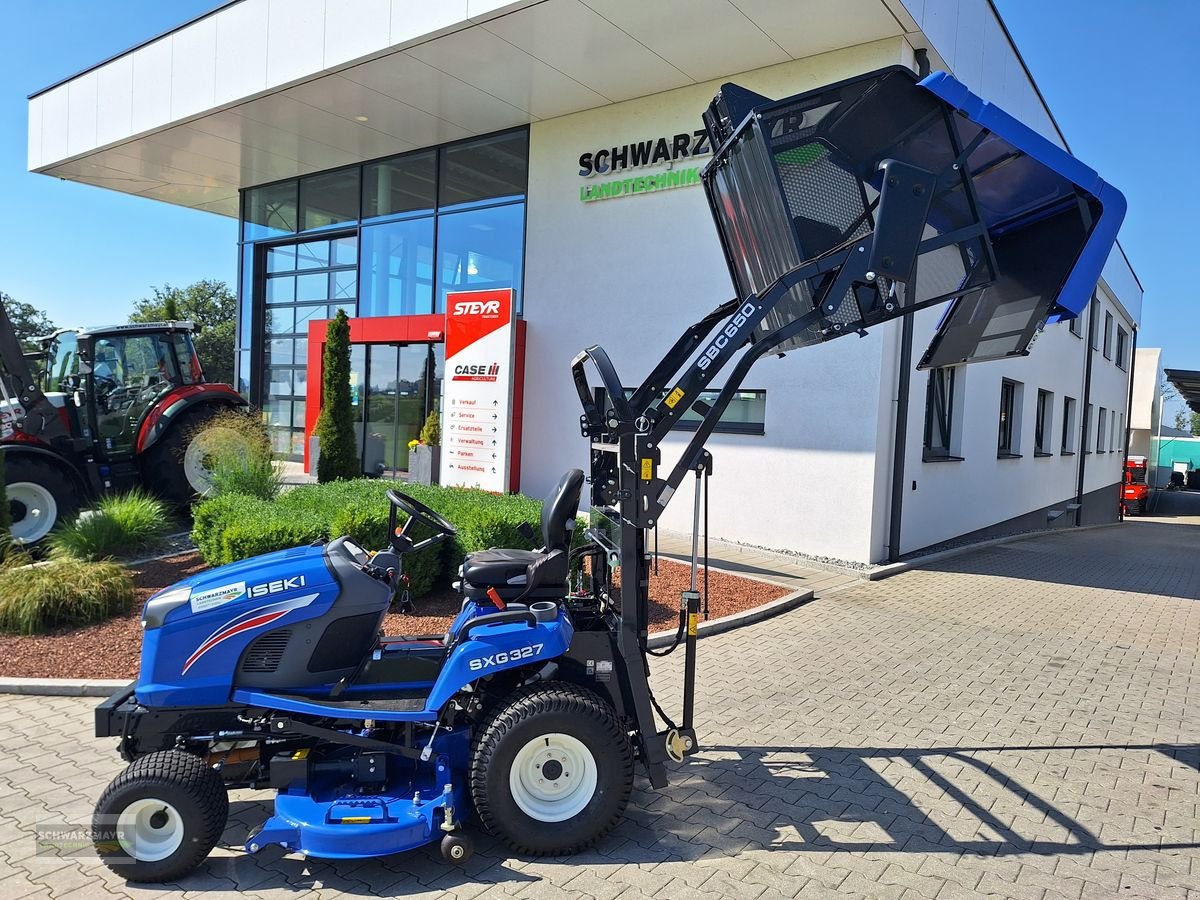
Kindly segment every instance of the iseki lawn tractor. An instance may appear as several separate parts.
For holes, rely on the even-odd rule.
[[[96,709],[96,734],[115,737],[128,764],[96,805],[96,846],[105,861],[132,881],[174,880],[200,864],[224,831],[230,787],[272,789],[275,811],[247,840],[249,853],[272,845],[317,858],[388,855],[438,841],[450,861],[468,857],[475,823],[491,830],[522,855],[570,853],[595,843],[621,819],[638,766],[655,789],[667,785],[667,768],[700,749],[693,722],[699,592],[683,592],[676,645],[684,649],[683,704],[677,724],[656,704],[647,678],[648,534],[689,472],[695,474],[697,517],[703,477],[713,466],[703,444],[756,360],[846,335],[952,300],[921,368],[1024,355],[1046,321],[1075,316],[1086,306],[1124,214],[1123,198],[1081,163],[941,73],[921,79],[894,67],[775,102],[727,84],[703,116],[715,153],[702,176],[737,296],[689,327],[631,395],[601,346],[589,347],[571,364],[590,452],[590,520],[582,540],[572,532],[586,476],[568,471],[543,505],[540,550],[491,549],[468,555],[459,577],[463,608],[445,634],[389,637],[379,632],[384,615],[402,590],[405,557],[454,535],[453,523],[399,491],[391,492],[390,546],[372,552],[345,538],[257,557],[185,580],[147,601],[139,678]],[[663,442],[689,409],[700,418],[691,439],[663,454]]]

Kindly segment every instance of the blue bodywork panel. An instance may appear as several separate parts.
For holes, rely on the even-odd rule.
[[[1086,309],[1126,213],[1127,203],[1122,193],[1104,180],[1093,169],[995,105],[973,94],[967,87],[945,72],[934,72],[918,84],[953,107],[968,120],[991,132],[977,156],[972,155],[972,163],[985,165],[989,156],[993,159],[1012,158],[1013,162],[1004,166],[1003,178],[996,178],[990,188],[976,181],[983,218],[1000,234],[1008,223],[1023,225],[1028,214],[1043,216],[1062,205],[1075,203],[1078,195],[1094,198],[1101,211],[1073,267],[1056,298],[1057,308],[1048,321],[1076,317]],[[953,307],[945,313],[948,319]]]
[[[189,599],[168,612],[159,626],[145,628],[140,669],[135,691],[138,702],[148,706],[216,706],[230,702],[234,675],[242,653],[252,641],[269,629],[316,618],[328,612],[341,592],[326,562],[322,545],[275,552],[211,570],[189,578],[160,593],[190,588]],[[149,610],[156,597],[146,603]]]
[[[280,791],[275,798],[275,813],[246,844],[251,853],[274,844],[291,851],[322,858],[360,858],[391,854],[415,848],[440,838],[447,808],[452,821],[459,822],[471,812],[464,777],[468,765],[470,740],[466,727],[440,732],[433,741],[430,760],[419,764],[393,755],[387,758],[396,771],[390,772],[387,785],[379,793],[360,793],[353,782],[314,775],[306,790]]]

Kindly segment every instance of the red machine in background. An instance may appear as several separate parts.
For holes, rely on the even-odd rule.
[[[1124,515],[1142,515],[1146,514],[1150,498],[1150,489],[1146,479],[1146,456],[1129,456],[1126,461],[1124,473],[1124,481],[1122,489],[1122,511]]]

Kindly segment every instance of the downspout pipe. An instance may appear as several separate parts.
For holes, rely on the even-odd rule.
[[[1082,514],[1087,456],[1089,452],[1088,443],[1090,432],[1090,395],[1095,337],[1094,333],[1096,313],[1098,304],[1095,295],[1089,304],[1088,323],[1085,341],[1085,375],[1081,414],[1081,433],[1076,497],[1075,526],[1079,527],[1082,523]]]
[[[1124,424],[1124,455],[1122,461],[1121,478],[1118,484],[1118,502],[1119,520],[1124,520],[1123,490],[1124,486],[1126,466],[1129,456],[1129,451],[1133,397],[1133,389],[1135,378],[1135,363],[1138,335],[1138,326],[1134,324],[1132,330],[1131,345],[1129,357],[1129,367],[1127,379],[1127,409]]]
[[[902,524],[903,499],[905,482],[905,464],[912,366],[913,316],[904,316],[901,325],[901,340],[896,407],[895,430],[893,441],[893,456],[888,547],[888,560],[893,563],[899,561]]]

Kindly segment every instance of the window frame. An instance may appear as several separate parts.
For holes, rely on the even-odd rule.
[[[762,410],[761,421],[751,422],[724,421],[719,419],[714,428],[712,433],[758,436],[765,436],[767,390],[760,388],[739,388],[734,394],[755,394],[760,397]],[[702,401],[711,405],[718,398],[721,387],[701,390],[675,422],[674,429],[680,431],[694,432],[698,430],[701,423],[687,418],[693,404]],[[593,392],[599,408],[605,409],[607,405],[604,388],[596,387]],[[626,398],[631,398],[636,388],[624,387]],[[665,397],[669,391],[665,390],[659,393],[660,398]]]
[[[1115,365],[1124,372],[1127,367],[1127,363],[1126,358],[1129,344],[1128,333],[1118,324],[1116,330]]]
[[[922,458],[924,462],[960,461],[964,458],[957,454],[955,427],[959,418],[956,413],[958,379],[958,365],[932,369],[928,372]],[[935,425],[941,439],[941,447],[931,446]],[[935,411],[939,396],[943,408],[939,416]]]
[[[1107,409],[1102,406],[1097,406],[1097,423],[1095,449],[1098,454],[1107,453],[1108,441]]]
[[[1038,389],[1035,408],[1035,457],[1042,458],[1053,456],[1053,452],[1048,449],[1049,444],[1047,439],[1053,439],[1053,415],[1054,393],[1043,389]]]
[[[1074,439],[1076,427],[1076,420],[1078,405],[1076,398],[1064,395],[1063,400],[1063,418],[1061,432],[1060,456],[1071,456],[1076,453]]]
[[[1022,383],[1004,377],[1001,382],[998,428],[997,459],[1021,459],[1020,409],[1021,405]]]
[[[1106,310],[1104,319],[1103,330],[1103,356],[1107,359],[1112,359],[1113,331],[1114,318],[1111,311]]]

